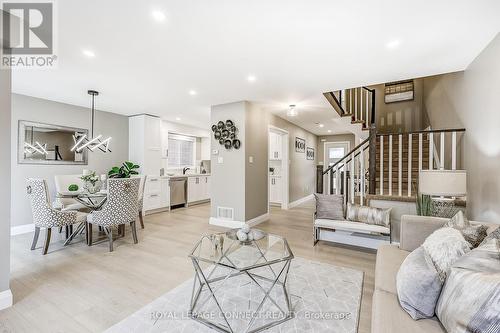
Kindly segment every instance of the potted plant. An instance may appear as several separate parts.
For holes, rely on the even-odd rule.
[[[136,175],[140,173],[136,170],[140,168],[140,166],[128,161],[127,161],[123,163],[121,167],[117,167],[117,166],[113,167],[108,173],[108,177],[111,178],[130,178],[131,175]]]
[[[90,173],[85,175],[79,178],[83,181],[83,186],[85,190],[92,194],[96,193],[96,192],[100,191],[101,187],[101,183],[99,178],[94,171]]]

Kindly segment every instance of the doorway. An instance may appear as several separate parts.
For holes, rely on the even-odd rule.
[[[270,125],[268,132],[268,209],[270,205],[282,207],[280,209],[288,209],[289,201],[289,151],[289,136],[288,131]]]
[[[350,152],[350,142],[346,141],[340,141],[336,142],[324,142],[324,170],[326,170],[333,165],[339,161]],[[327,194],[332,193],[336,193],[337,187],[341,187],[342,181],[340,181],[338,185],[336,176],[332,179],[326,174],[324,180],[324,184],[326,184],[326,191],[323,191]],[[342,166],[339,170],[340,174],[344,174],[345,166]]]

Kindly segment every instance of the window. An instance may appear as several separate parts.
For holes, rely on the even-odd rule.
[[[195,138],[186,136],[170,134],[168,140],[168,168],[182,168],[187,166],[191,167],[195,165],[194,157],[195,149]]]

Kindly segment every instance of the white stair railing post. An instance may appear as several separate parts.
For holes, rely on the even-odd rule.
[[[429,170],[433,170],[433,162],[434,148],[433,132],[429,133]]]
[[[361,207],[363,205],[363,201],[365,194],[365,182],[364,157],[364,147],[361,147],[360,156],[360,184],[361,188],[360,193],[360,203]]]
[[[423,145],[423,134],[421,133],[420,132],[418,138],[419,142],[418,163],[418,167],[419,173],[422,169],[423,160],[422,162]]]
[[[458,132],[454,131],[452,133],[452,151],[451,149],[452,155],[452,170],[456,170],[456,166],[457,148],[457,133]]]
[[[392,195],[392,145],[393,139],[392,135],[389,135],[389,165],[388,186],[389,195]]]
[[[351,165],[350,179],[351,181],[351,203],[354,204],[355,192],[355,186],[354,182],[355,178],[355,152],[354,150],[352,154]]]
[[[398,154],[398,195],[401,196],[402,196],[402,156],[403,152],[402,147],[403,144],[402,139],[402,134],[399,134]]]
[[[339,172],[338,165],[336,165],[335,168],[335,194],[340,194],[339,177]]]
[[[440,170],[444,170],[445,166],[444,154],[445,152],[445,134],[446,133],[442,132],[440,134]]]
[[[412,134],[409,134],[408,137],[408,186],[408,197],[411,197],[411,192],[412,172]]]
[[[342,168],[343,174],[343,190],[344,204],[348,203],[347,202],[347,195],[346,197],[347,189],[347,176],[346,172],[347,168],[347,158],[346,160],[343,164]]]
[[[384,193],[384,176],[383,178],[384,172],[384,161],[383,163],[384,157],[384,148],[383,150],[384,144],[384,136],[381,135],[380,138],[380,168],[379,172],[380,174],[379,181],[380,191],[380,195],[383,195]]]

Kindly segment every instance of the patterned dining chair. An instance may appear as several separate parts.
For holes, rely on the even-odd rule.
[[[91,225],[97,225],[103,228],[109,240],[109,247],[111,253],[113,250],[113,227],[119,227],[126,224],[130,224],[132,232],[134,243],[138,244],[136,225],[136,220],[138,216],[138,198],[140,182],[140,178],[119,178],[115,179],[108,179],[108,193],[107,200],[100,210],[91,212],[87,217],[87,222]],[[89,245],[92,245],[91,231],[89,231]]]
[[[40,228],[46,228],[46,237],[43,249],[43,255],[47,254],[50,242],[51,234],[51,228],[58,227],[64,227],[78,223],[85,222],[87,213],[72,211],[60,211],[53,208],[50,201],[50,197],[48,193],[48,187],[46,181],[43,179],[39,179],[29,178],[27,181],[27,192],[30,200],[33,217],[33,221],[35,225],[35,231],[31,249],[33,251],[36,247],[40,231]]]
[[[142,229],[144,229],[144,223],[143,219],[144,213],[143,205],[144,199],[144,190],[147,178],[147,176],[145,175],[140,175],[141,182],[140,183],[139,192],[138,205],[139,219],[141,226]]]

